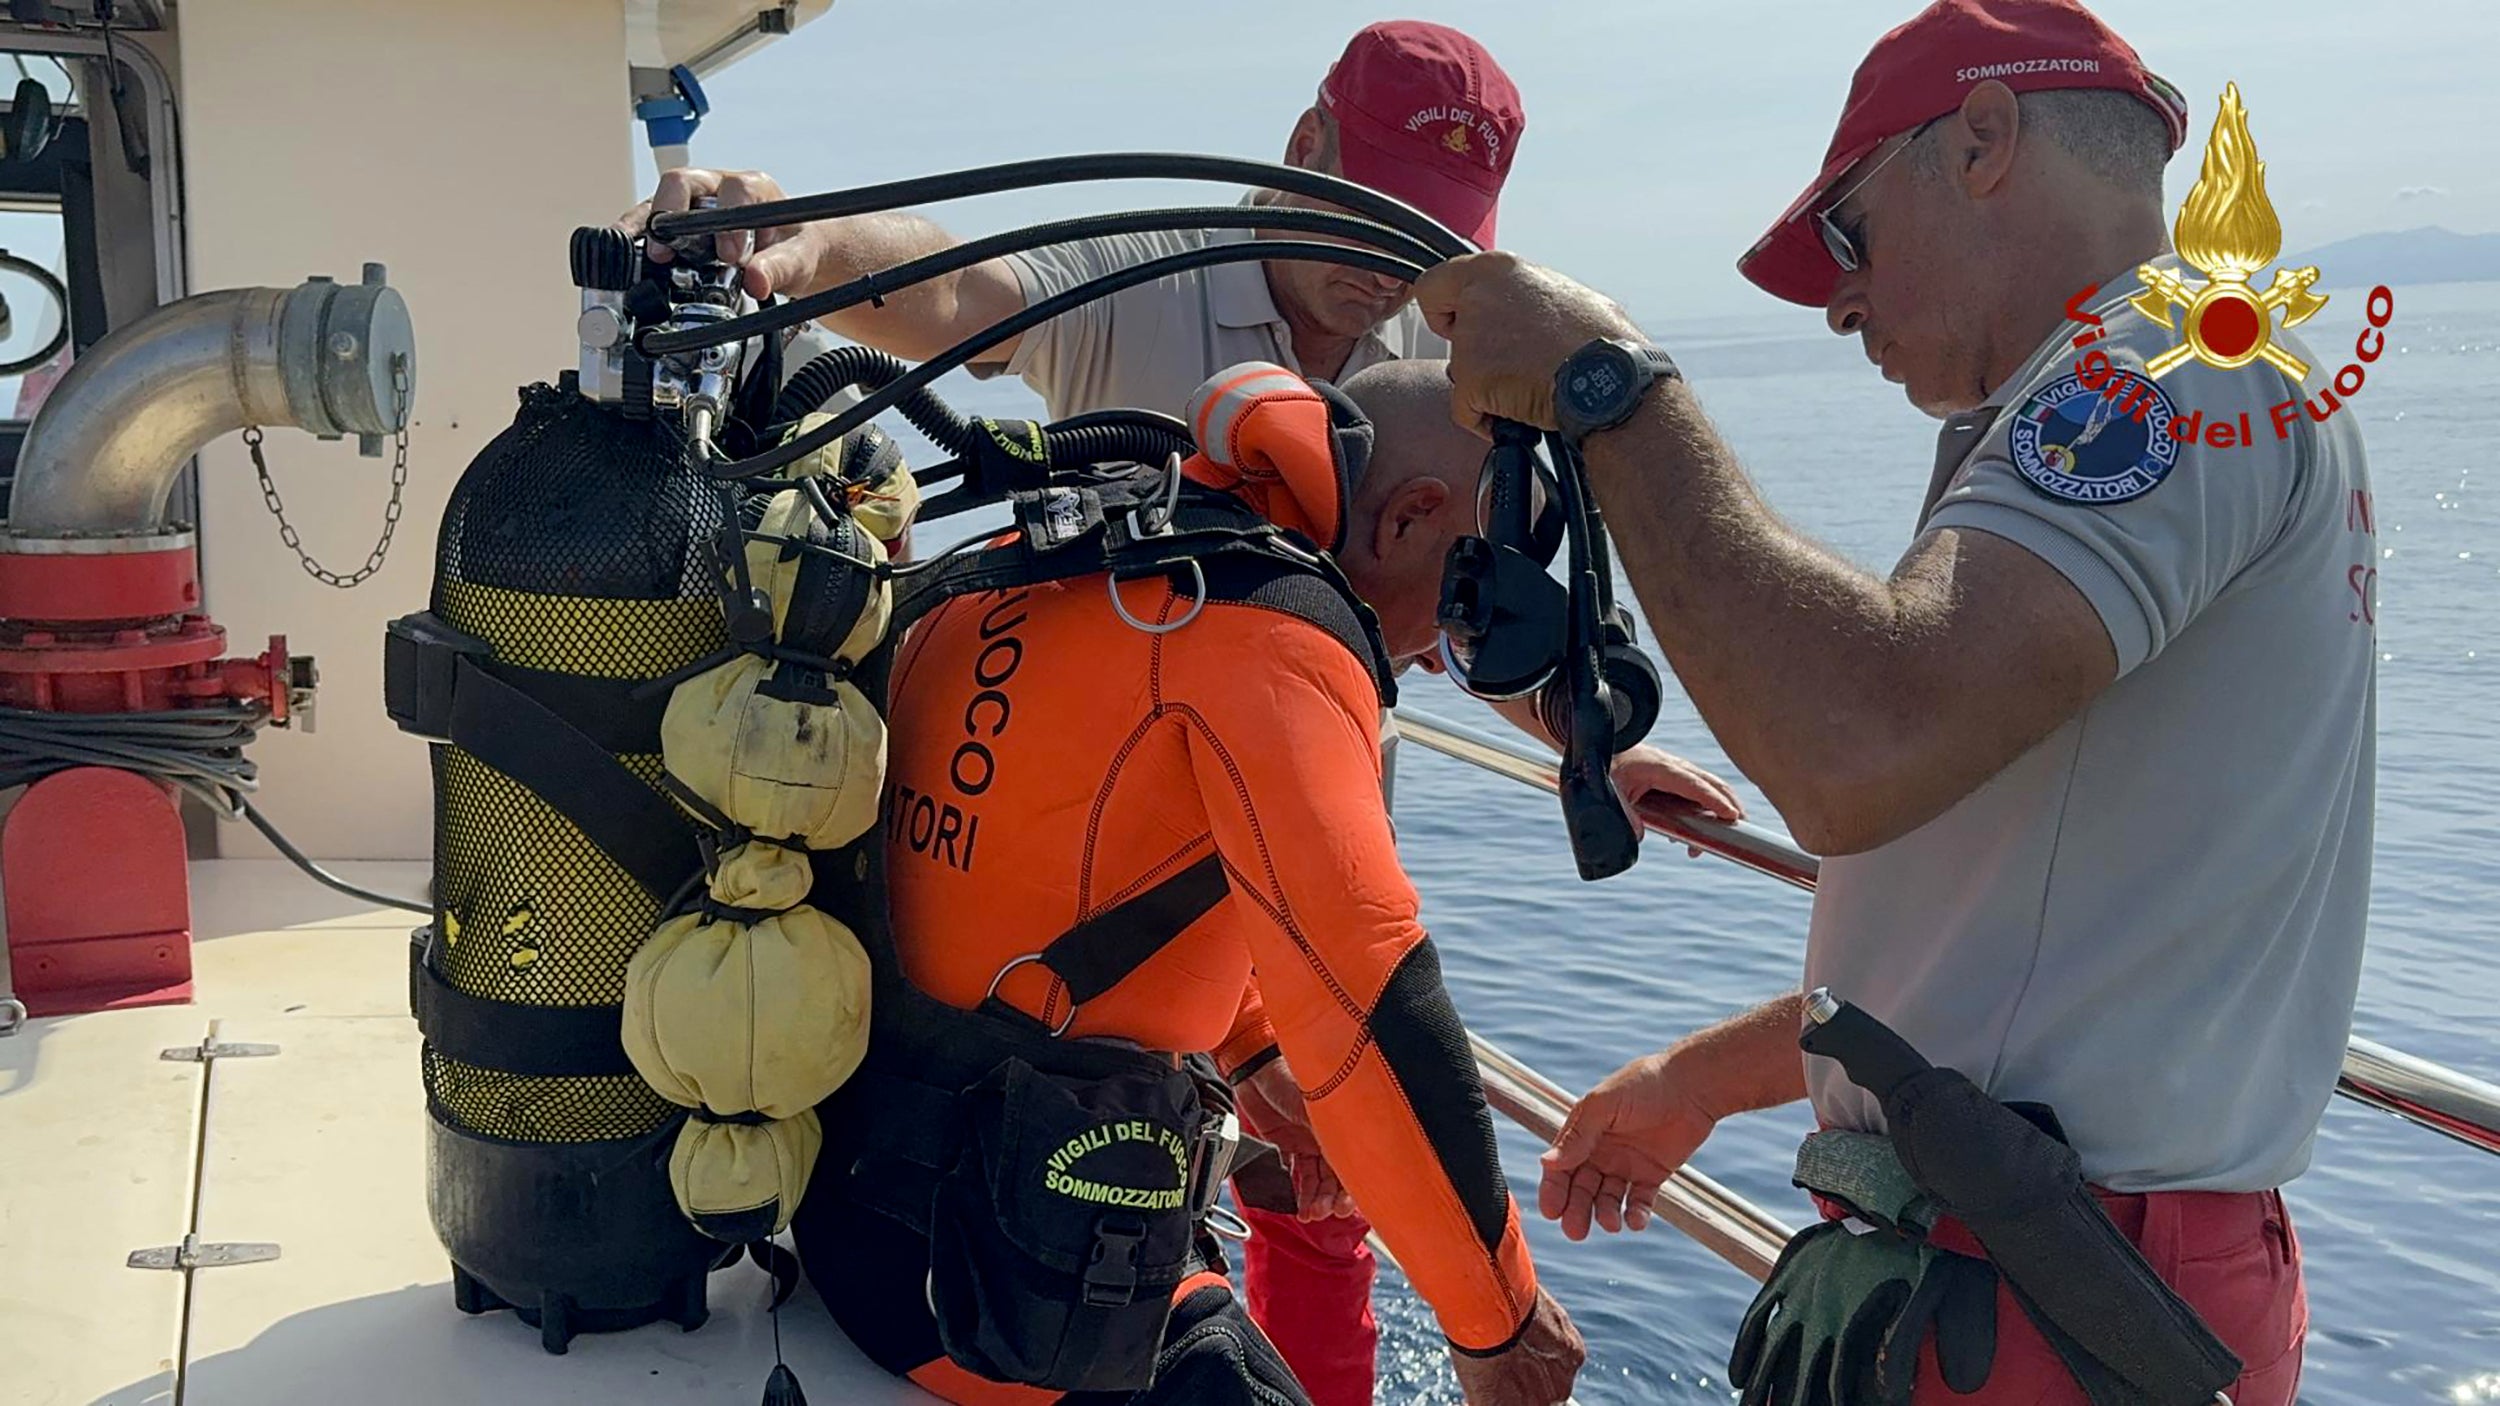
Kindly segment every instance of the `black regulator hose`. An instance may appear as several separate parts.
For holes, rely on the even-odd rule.
[[[1053,470],[1081,468],[1106,462],[1133,462],[1159,465],[1173,452],[1188,457],[1196,448],[1186,433],[1175,435],[1156,426],[1140,424],[1102,424],[1071,428],[1052,426],[1045,429],[1045,445]],[[961,461],[957,461],[951,474],[944,465],[931,475],[931,482],[962,474]]]
[[[1043,427],[1042,433],[1049,470],[1057,474],[1104,464],[1139,463],[1161,468],[1174,456],[1189,457],[1196,447],[1187,427],[1174,416],[1143,410],[1104,410],[1076,416]],[[1016,485],[985,482],[977,471],[978,459],[968,456],[915,472],[915,479],[924,486],[961,478],[956,488],[924,498],[916,520],[933,521],[1004,499]]]
[[[1143,409],[1120,408],[1087,412],[1050,423],[1044,431],[1053,470],[1070,469],[1108,462],[1130,462],[1159,465],[1172,453],[1187,457],[1197,450],[1191,427],[1174,415]],[[929,477],[932,482],[961,474],[961,462],[936,466]]]
[[[1277,230],[1333,236],[1430,266],[1441,258],[1429,244],[1392,226],[1338,212],[1295,207],[1226,205],[1098,214],[1030,226],[976,239],[736,318],[683,329],[645,333],[639,347],[647,356],[667,355],[762,335],[880,300],[919,283],[1007,255],[1053,245],[1117,234],[1216,229]]]
[[[1034,159],[751,205],[663,213],[652,218],[649,234],[663,241],[727,231],[761,229],[1010,191],[1113,179],[1193,180],[1258,186],[1319,199],[1413,235],[1443,259],[1476,252],[1475,246],[1418,209],[1363,185],[1302,168],[1235,158],[1173,153],[1106,153]]]
[[[748,480],[773,472],[810,455],[925,388],[941,376],[977,358],[984,351],[1082,305],[1127,288],[1196,269],[1243,262],[1304,261],[1343,265],[1412,282],[1424,271],[1414,263],[1364,249],[1306,241],[1252,241],[1190,249],[1114,271],[1038,301],[921,364],[812,431],[750,457],[707,468],[715,480]]]
[[[878,391],[907,375],[909,367],[891,354],[863,345],[844,345],[817,355],[784,383],[772,404],[770,424],[793,422],[821,408],[830,397],[849,386]],[[966,419],[925,388],[903,399],[898,406],[907,420],[948,453],[962,453],[971,432]]]
[[[1051,423],[1047,428],[1053,432],[1081,430],[1104,424],[1132,424],[1148,426],[1164,431],[1185,441],[1195,442],[1190,427],[1177,416],[1144,408],[1117,408],[1085,412]]]

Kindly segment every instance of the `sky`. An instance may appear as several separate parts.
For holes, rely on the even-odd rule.
[[[1500,243],[1607,291],[1644,319],[1776,313],[1778,306],[1735,274],[1734,260],[1815,174],[1855,66],[1876,37],[1917,10],[1910,0],[1411,0],[1380,4],[1271,0],[1253,6],[1209,0],[839,0],[827,15],[714,79],[712,114],[693,143],[698,164],[764,169],[795,194],[1027,157],[1114,150],[1198,151],[1273,160],[1345,39],[1375,18],[1422,17],[1464,29],[1486,45],[1520,86],[1528,120],[1502,206]],[[2358,233],[2433,224],[2468,233],[2500,230],[2500,99],[2489,70],[2500,51],[2500,7],[2485,0],[2105,0],[2096,10],[2190,98],[2192,134],[2166,181],[2171,211],[2187,192],[2224,83],[2239,82],[2290,254]],[[1212,187],[1133,183],[984,198],[927,212],[967,236],[1067,213],[1208,200]]]

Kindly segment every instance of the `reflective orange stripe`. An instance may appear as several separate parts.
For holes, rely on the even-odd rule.
[[[1061,1399],[1061,1393],[1022,1385],[996,1382],[973,1374],[950,1360],[942,1357],[907,1373],[909,1380],[956,1406],[1049,1406]]]
[[[1215,387],[1212,393],[1203,396],[1198,414],[1192,426],[1192,433],[1204,450],[1209,414],[1233,390],[1243,385],[1279,372],[1283,369],[1269,363],[1248,363],[1243,373]]]

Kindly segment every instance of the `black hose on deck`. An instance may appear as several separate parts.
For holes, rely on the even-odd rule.
[[[360,887],[324,869],[299,849],[247,799],[238,798],[238,813],[287,859],[312,879],[340,893],[378,905],[432,916],[433,904]]]

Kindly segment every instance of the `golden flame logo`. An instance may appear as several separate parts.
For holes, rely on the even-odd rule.
[[[1442,143],[1448,150],[1458,154],[1468,154],[1470,150],[1467,128],[1463,125],[1453,125],[1442,139]]]
[[[2260,293],[2251,287],[2252,276],[2280,255],[2281,224],[2265,189],[2265,164],[2259,159],[2236,82],[2226,86],[2197,181],[2184,202],[2174,226],[2174,240],[2181,257],[2209,278],[2201,287],[2150,263],[2137,271],[2144,290],[2130,301],[2137,310],[2169,328],[2173,307],[2185,310],[2178,328],[2185,341],[2148,361],[2146,370],[2157,379],[2192,357],[2219,369],[2234,369],[2262,359],[2297,382],[2307,378],[2308,364],[2273,342],[2274,313],[2281,310],[2285,329],[2300,324],[2325,306],[2327,298],[2310,290],[2320,274],[2315,267],[2277,270],[2270,286]]]

